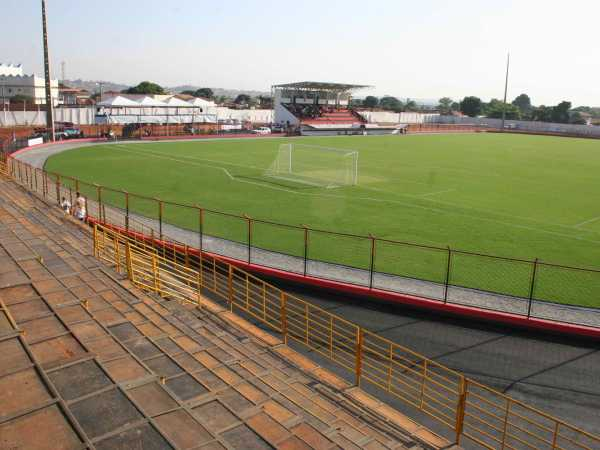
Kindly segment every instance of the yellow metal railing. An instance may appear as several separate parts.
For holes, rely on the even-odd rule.
[[[365,383],[376,387],[433,418],[452,432],[456,443],[467,440],[486,449],[600,449],[600,438],[474,381],[428,358],[281,290],[242,270],[221,260],[188,248],[145,238],[104,225],[94,223],[94,254],[127,275],[136,286],[169,298],[202,306],[204,290],[211,292],[227,304],[231,310],[245,313],[281,335],[286,343],[293,341],[310,349],[350,372],[359,386]]]

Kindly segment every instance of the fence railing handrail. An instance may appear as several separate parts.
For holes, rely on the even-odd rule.
[[[141,247],[126,233],[95,222],[93,226],[94,255],[124,270],[134,284],[167,297],[180,296],[184,300],[202,307],[202,289],[208,289],[223,299],[232,312],[241,311],[249,314],[277,333],[281,333],[286,345],[289,338],[316,351],[341,367],[353,372],[356,385],[366,382],[415,407],[451,430],[457,445],[465,437],[487,449],[496,449],[490,442],[503,442],[502,448],[518,448],[503,444],[512,439],[534,449],[536,441],[551,445],[553,449],[561,449],[560,441],[569,441],[571,448],[590,449],[600,447],[600,437],[581,429],[474,380],[427,357],[282,290],[235,266],[199,252],[191,255],[187,246],[184,255],[167,252],[164,256]],[[476,413],[484,414],[488,419],[478,418],[478,425],[488,429],[482,430],[467,421]],[[273,309],[273,298],[280,299],[278,315],[267,316],[267,308]],[[387,387],[381,383],[381,375],[372,375],[374,369],[388,376]],[[258,298],[254,298],[249,287],[250,279],[259,290]],[[246,287],[236,291],[233,274]],[[561,427],[574,433],[575,437],[561,435]],[[228,274],[226,282],[217,276],[217,263],[221,274]],[[419,393],[401,395],[400,388]],[[495,427],[493,420],[504,422],[504,428]],[[295,304],[294,319],[289,315],[291,304]],[[321,347],[315,348],[311,343],[315,338]],[[592,442],[589,446],[579,441],[585,438]],[[341,359],[340,353],[348,353],[349,359]],[[147,280],[136,279],[136,274],[142,276]],[[255,313],[256,309],[264,311],[263,315]],[[272,300],[267,302],[267,289]],[[316,317],[312,317],[311,310],[317,311]],[[142,265],[141,269],[134,267],[137,262]],[[212,267],[214,280],[209,276]],[[314,322],[311,335],[310,321]],[[523,427],[534,427],[531,432]],[[217,283],[225,284],[219,290]],[[177,291],[178,282],[182,292]],[[523,410],[514,411],[517,406]]]

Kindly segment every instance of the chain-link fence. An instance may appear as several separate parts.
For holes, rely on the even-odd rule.
[[[282,270],[305,276],[352,284],[366,288],[418,296],[443,302],[494,310],[525,316],[600,327],[600,270],[563,266],[535,260],[515,259],[378,238],[374,236],[355,235],[267,221],[246,216],[205,209],[200,206],[175,203],[88,183],[69,177],[36,169],[14,158],[8,158],[6,168],[16,181],[51,202],[58,203],[65,196],[73,206],[77,191],[86,199],[88,215],[106,223],[157,238],[164,238],[208,252],[236,259],[243,262]]]

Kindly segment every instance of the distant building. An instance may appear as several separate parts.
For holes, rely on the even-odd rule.
[[[45,87],[45,81],[43,77],[39,77],[34,74],[30,75],[25,75],[20,64],[16,65],[0,63],[0,102],[5,102],[16,96],[21,96],[30,97],[35,104],[46,104],[45,96],[46,92]],[[58,104],[59,94],[58,80],[55,79],[50,81],[51,87],[51,93],[54,105]]]
[[[84,89],[65,87],[67,86],[59,86],[59,104],[67,106],[78,105],[89,105],[93,103],[91,99],[90,92]]]

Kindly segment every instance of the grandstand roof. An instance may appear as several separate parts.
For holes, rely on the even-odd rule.
[[[276,88],[289,88],[303,90],[311,90],[334,91],[346,91],[350,90],[368,88],[372,86],[366,85],[361,85],[338,83],[322,82],[306,81],[301,82],[297,82],[284,84],[275,85],[271,87]]]

